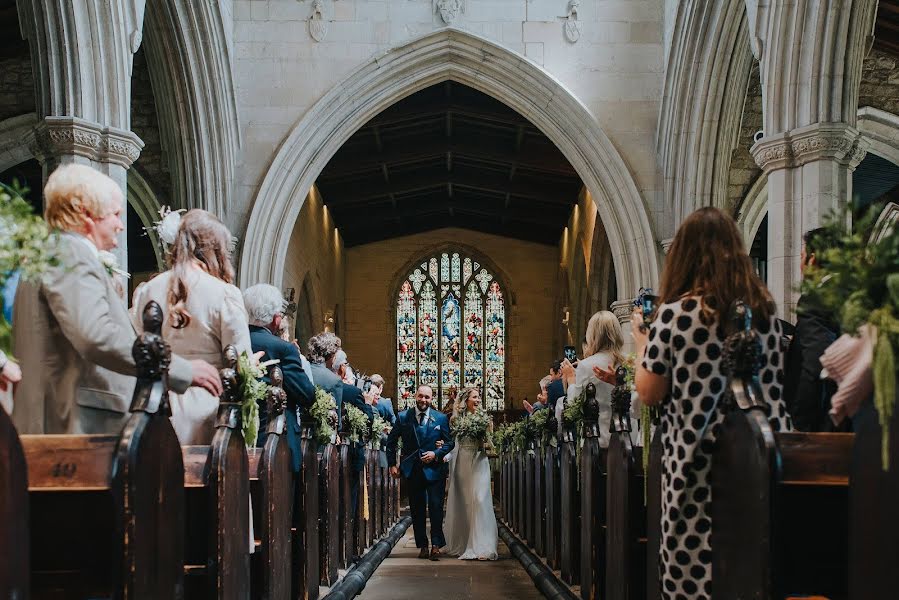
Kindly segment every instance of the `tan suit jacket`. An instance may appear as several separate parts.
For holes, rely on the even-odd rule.
[[[131,353],[136,334],[123,301],[116,293],[113,279],[91,248],[73,234],[66,233],[59,236],[61,265],[50,269],[38,284],[22,283],[17,290],[13,318],[16,356],[20,359],[23,378],[16,391],[12,417],[20,434],[40,434],[119,433],[126,417],[134,387],[135,364]],[[181,393],[189,387],[192,377],[190,362],[173,355],[169,373],[170,386]]]

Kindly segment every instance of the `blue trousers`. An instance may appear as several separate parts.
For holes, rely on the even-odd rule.
[[[428,518],[430,518],[431,528],[431,546],[442,547],[446,545],[443,529],[444,511],[444,497],[446,482],[446,478],[442,477],[435,481],[428,481],[420,468],[416,468],[408,480],[410,508],[416,545],[419,548],[429,548],[429,543],[426,528]]]

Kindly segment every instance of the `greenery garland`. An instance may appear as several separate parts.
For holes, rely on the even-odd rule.
[[[17,271],[23,280],[36,280],[50,268],[59,264],[57,244],[58,237],[49,231],[45,221],[33,213],[32,207],[24,198],[29,189],[19,185],[15,179],[11,186],[0,184],[0,288],[5,287],[7,280]],[[12,357],[12,328],[2,314],[3,302],[0,296],[0,350],[8,356]]]
[[[345,414],[350,435],[349,440],[356,443],[364,441],[370,433],[368,418],[363,411],[352,405],[344,403]]]
[[[540,448],[544,448],[546,441],[546,437],[544,433],[546,429],[546,423],[548,419],[551,408],[546,408],[536,411],[530,415],[529,420],[531,426],[535,431],[534,436],[538,443]]]
[[[876,337],[873,353],[872,371],[874,388],[874,403],[877,410],[882,431],[882,468],[889,469],[889,427],[896,401],[896,355],[899,351],[899,275],[896,271],[899,264],[899,227],[895,227],[877,240],[867,240],[878,214],[870,210],[868,215],[855,223],[853,232],[847,232],[845,226],[847,219],[842,216],[830,217],[824,228],[825,250],[816,253],[816,261],[806,268],[801,288],[803,294],[814,305],[831,311],[838,319],[844,333],[856,334],[863,325],[872,328]]]
[[[258,435],[260,421],[259,416],[259,403],[264,402],[266,393],[269,386],[261,380],[264,376],[264,371],[261,365],[255,364],[248,352],[244,350],[238,358],[238,374],[242,395],[241,411],[242,423],[242,432],[246,446],[251,447],[255,446]]]
[[[376,414],[372,426],[372,439],[375,443],[375,448],[380,448],[381,437],[385,432],[389,433],[392,428],[389,422],[382,418],[380,414]]]
[[[586,389],[584,389],[576,399],[565,407],[562,413],[563,426],[567,428],[572,428],[578,434],[585,419],[584,412],[584,407],[586,395]]]
[[[336,411],[337,406],[335,401],[331,394],[326,391],[320,386],[315,386],[315,399],[310,409],[310,415],[314,421],[314,433],[316,441],[320,445],[324,445],[330,443],[335,430],[330,421],[331,411]]]

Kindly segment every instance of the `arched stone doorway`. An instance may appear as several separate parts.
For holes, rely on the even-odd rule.
[[[450,27],[417,39],[367,61],[339,85],[322,97],[287,136],[264,178],[251,213],[246,234],[247,244],[241,259],[240,277],[242,286],[265,280],[280,287],[293,225],[316,178],[334,154],[353,133],[378,113],[405,97],[440,81],[455,80],[492,96],[523,115],[552,140],[577,171],[594,200],[608,235],[617,274],[617,297],[630,298],[640,286],[654,285],[659,274],[656,247],[645,206],[624,162],[586,107],[555,79],[532,62],[483,38]]]

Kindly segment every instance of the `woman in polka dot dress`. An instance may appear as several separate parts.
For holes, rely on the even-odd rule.
[[[662,541],[660,552],[660,574],[664,599],[710,599],[713,595],[710,536],[712,525],[710,515],[711,490],[709,480],[714,441],[724,417],[717,407],[727,379],[719,369],[724,338],[722,313],[737,299],[745,301],[753,310],[753,325],[764,343],[766,363],[759,375],[769,411],[769,421],[776,432],[792,428],[782,397],[783,366],[782,334],[771,295],[754,271],[733,218],[711,206],[694,212],[680,226],[668,253],[661,280],[659,302],[652,325],[647,332],[638,311],[631,320],[637,355],[643,357],[635,379],[641,402],[662,407],[661,427],[663,444]]]

